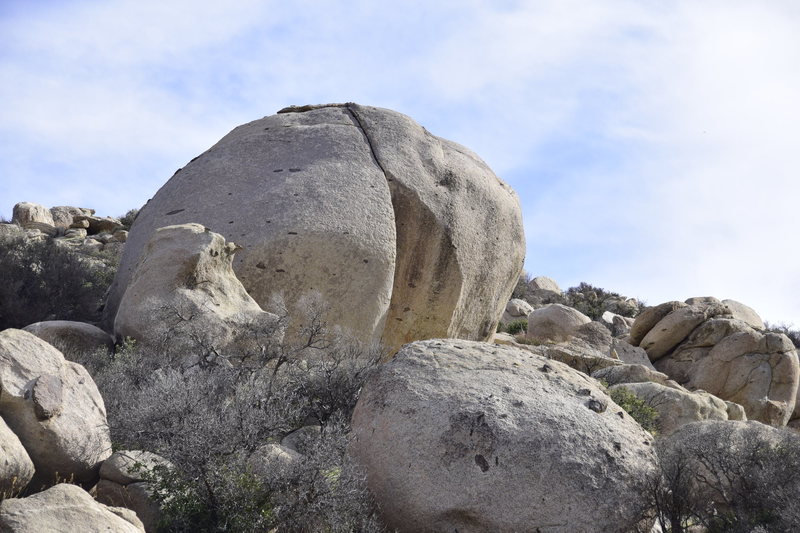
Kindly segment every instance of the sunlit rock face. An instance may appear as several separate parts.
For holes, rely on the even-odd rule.
[[[273,295],[282,293],[289,307],[309,292],[319,292],[328,306],[328,322],[344,327],[363,340],[384,342],[391,349],[418,338],[449,337],[484,340],[490,337],[517,280],[524,258],[524,238],[518,197],[477,155],[460,145],[432,135],[408,117],[390,110],[350,104],[287,108],[277,114],[238,127],[174,175],[143,208],[132,227],[106,309],[106,323],[111,323],[144,247],[158,227],[198,222],[243,247],[234,261],[234,271],[252,297],[266,310]]]

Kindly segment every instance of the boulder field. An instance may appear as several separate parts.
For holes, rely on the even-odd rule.
[[[106,325],[111,325],[148,241],[159,227],[197,222],[242,247],[232,266],[247,291],[264,310],[274,294],[282,294],[289,306],[311,291],[319,292],[330,307],[329,322],[345,327],[363,340],[380,341],[395,350],[410,340],[441,337],[489,340],[521,272],[525,248],[521,212],[516,193],[495,175],[479,157],[465,147],[433,135],[405,115],[390,110],[353,104],[291,107],[276,114],[238,127],[179,171],[144,205],[131,229],[106,308]]]

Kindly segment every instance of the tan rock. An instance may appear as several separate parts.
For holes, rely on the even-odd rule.
[[[147,344],[159,346],[176,355],[185,355],[187,348],[190,352],[200,349],[209,353],[237,353],[246,351],[251,338],[246,328],[271,336],[276,341],[281,340],[282,330],[277,316],[263,311],[250,296],[236,277],[232,268],[233,255],[238,247],[233,243],[226,243],[223,237],[198,224],[185,224],[158,229],[148,244],[121,302],[115,321],[115,333],[118,338],[131,337]]]
[[[150,483],[142,482],[135,482],[124,485],[105,479],[101,479],[96,486],[97,502],[113,508],[124,508],[133,512],[135,517],[141,522],[145,532],[154,533],[158,531],[163,514],[159,505],[154,497]]]
[[[670,313],[682,307],[686,307],[686,304],[676,301],[672,301],[655,306],[646,308],[636,316],[634,323],[631,328],[630,335],[628,342],[634,346],[639,346],[642,340],[649,331],[660,321]]]
[[[161,456],[150,452],[137,450],[117,451],[104,461],[100,468],[100,478],[124,485],[146,480],[157,469],[169,469],[173,468],[172,464]]]
[[[103,400],[90,376],[82,366],[65,360],[62,354],[48,343],[25,331],[9,329],[0,332],[0,414],[22,443],[35,466],[36,474],[29,487],[50,486],[58,479],[72,479],[77,482],[91,484],[96,481],[100,463],[111,454],[111,444]]]
[[[70,228],[74,221],[74,217],[79,215],[90,216],[94,214],[95,210],[69,206],[57,206],[49,209],[55,226],[59,228]],[[88,228],[88,221],[86,226]]]
[[[456,340],[429,340],[406,345],[392,361],[381,366],[364,387],[354,413],[351,454],[366,469],[368,486],[380,505],[382,517],[388,527],[409,531],[535,531],[539,528],[554,532],[593,531],[630,531],[641,518],[642,493],[632,481],[644,479],[652,470],[656,458],[649,444],[652,438],[629,417],[619,417],[621,411],[592,379],[561,364],[516,348]]]
[[[562,291],[557,282],[551,278],[544,276],[537,276],[530,281],[529,285],[532,289],[545,290],[556,293],[561,294]]]
[[[77,223],[79,224],[85,221],[88,222],[88,226],[83,226],[88,228],[88,233],[92,235],[107,232],[112,233],[117,229],[123,227],[121,221],[112,217],[100,217],[85,215],[75,215],[73,218],[73,224]]]
[[[605,381],[610,386],[621,384],[653,382],[669,388],[681,390],[686,390],[665,374],[651,369],[643,365],[637,364],[626,364],[604,368],[596,371],[591,374],[594,378]]]
[[[112,318],[145,247],[157,227],[196,221],[244,246],[233,267],[253,299],[266,308],[274,293],[283,293],[289,308],[311,291],[319,291],[330,308],[326,316],[329,322],[350,330],[363,340],[381,340],[392,348],[414,339],[443,336],[489,339],[518,278],[524,255],[524,240],[518,197],[474,154],[462,146],[434,136],[405,116],[389,110],[349,104],[297,108],[241,126],[176,174],[141,211],[133,224],[106,310]],[[485,227],[493,228],[493,239],[485,239]]]
[[[55,225],[53,218],[49,210],[40,204],[25,202],[20,202],[13,207],[12,222],[17,224],[26,229],[28,224],[35,223],[43,223],[52,227]]]
[[[765,328],[764,322],[758,314],[753,309],[746,305],[734,300],[727,299],[722,301],[722,302],[730,311],[733,318],[741,320],[745,322],[755,329],[762,330]]]
[[[668,353],[680,343],[698,326],[706,320],[715,316],[725,314],[728,310],[721,304],[710,304],[691,305],[674,310],[661,319],[644,337],[639,344],[647,353],[653,363]]]
[[[126,513],[120,513],[97,502],[85,491],[77,486],[69,484],[59,484],[43,492],[24,498],[5,499],[0,504],[0,531],[11,533],[52,533],[68,531],[79,531],[83,533],[144,533],[144,528],[141,522],[133,515]]]
[[[722,400],[712,395],[702,391],[692,392],[651,382],[640,382],[615,385],[610,388],[615,389],[622,387],[630,391],[659,413],[659,417],[657,423],[660,434],[665,436],[673,433],[680,427],[689,423],[704,420],[728,420],[728,411],[726,403]]]
[[[535,310],[528,315],[528,326],[526,335],[528,339],[562,341],[574,335],[577,329],[584,324],[590,323],[591,319],[573,308],[560,304],[551,304]]]

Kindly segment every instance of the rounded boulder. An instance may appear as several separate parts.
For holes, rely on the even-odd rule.
[[[560,363],[517,348],[456,340],[432,340],[410,343],[368,380],[355,408],[352,423],[354,437],[349,452],[366,471],[368,486],[378,501],[385,525],[403,531],[552,531],[630,531],[640,521],[647,504],[636,482],[643,481],[653,472],[655,459],[650,436],[606,395],[595,380]]]
[[[290,308],[310,292],[319,292],[329,307],[326,317],[330,323],[348,329],[363,340],[379,340],[392,349],[412,340],[442,336],[485,340],[491,337],[521,271],[525,248],[520,206],[515,192],[497,177],[479,157],[462,146],[433,135],[405,115],[390,110],[353,104],[290,107],[274,115],[240,126],[176,173],[143,208],[132,226],[106,308],[106,320],[110,324],[147,242],[160,226],[198,222],[243,247],[232,267],[251,296],[266,310],[273,294],[282,294]]]

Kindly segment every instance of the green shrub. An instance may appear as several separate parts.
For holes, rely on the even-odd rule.
[[[657,434],[659,414],[657,410],[650,406],[643,400],[628,389],[624,387],[617,387],[609,390],[609,395],[614,402],[622,408],[644,429],[654,434]]]
[[[133,223],[138,215],[140,209],[131,209],[119,218],[120,221],[126,230],[130,228]]]
[[[507,326],[506,331],[510,334],[515,335],[519,333],[524,333],[527,329],[527,319],[523,319],[521,320],[517,320],[512,322]]]
[[[4,279],[0,286],[0,330],[8,328],[21,328],[35,322],[46,320],[70,320],[90,322],[99,320],[105,293],[113,278],[116,268],[115,259],[102,255],[87,257],[59,245],[54,240],[32,241],[17,239],[0,240],[0,270]]]

